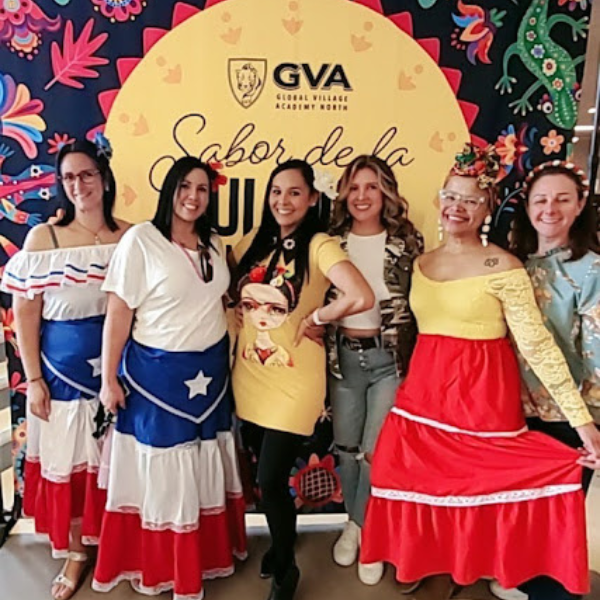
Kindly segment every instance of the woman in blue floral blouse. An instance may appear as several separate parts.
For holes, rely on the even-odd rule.
[[[597,235],[596,213],[589,197],[589,185],[584,172],[570,162],[552,161],[537,166],[527,177],[525,188],[526,200],[517,213],[513,235],[514,251],[525,264],[533,284],[537,301],[545,322],[565,356],[572,375],[597,425],[600,425],[600,248]],[[525,361],[521,360],[524,402],[529,428],[546,433],[572,447],[582,446],[580,438],[568,422],[558,406]],[[547,578],[538,578],[522,587],[531,600],[565,600],[579,597],[568,593],[557,583]],[[584,468],[583,487],[586,492],[589,487],[593,472],[590,468]],[[590,457],[582,454],[581,465],[599,468]]]

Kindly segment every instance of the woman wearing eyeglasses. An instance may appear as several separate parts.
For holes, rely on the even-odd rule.
[[[99,407],[101,338],[106,305],[106,294],[100,288],[115,246],[129,225],[112,216],[116,190],[114,177],[109,164],[112,149],[105,138],[97,136],[95,144],[84,139],[63,145],[58,155],[56,166],[64,215],[54,225],[42,224],[31,230],[24,243],[24,248],[6,264],[1,290],[12,294],[19,348],[27,381],[28,437],[25,471],[24,513],[34,517],[36,530],[49,535],[53,556],[67,560],[52,586],[52,598],[63,600],[71,597],[82,579],[87,556],[86,545],[97,544],[105,501],[105,491],[98,489],[97,476],[100,459],[100,445],[94,437],[95,420]]]
[[[164,179],[154,220],[134,226],[117,246],[103,288],[110,295],[103,341],[103,382],[100,397],[107,410],[117,414],[110,465],[107,503],[93,585],[94,590],[107,592],[126,579],[138,593],[153,595],[172,589],[175,598],[198,600],[203,596],[202,578],[224,577],[234,572],[234,556],[244,558],[246,551],[243,498],[231,428],[232,403],[229,366],[229,344],[222,297],[230,284],[223,245],[212,229],[207,214],[211,189],[218,175],[211,167],[191,156],[176,160]]]
[[[527,272],[515,257],[486,241],[496,193],[494,183],[500,165],[494,150],[468,146],[458,158],[440,194],[440,228],[446,243],[415,261],[410,301],[420,332],[407,376],[398,391],[395,405],[387,417],[374,452],[371,474],[372,488],[362,538],[361,562],[387,561],[396,567],[398,581],[411,582],[433,574],[449,574],[456,584],[467,585],[483,577],[494,577],[507,589],[539,575],[549,575],[574,593],[587,593],[589,585],[580,453],[547,436],[527,429],[520,398],[520,376],[516,357],[507,334],[509,330],[526,360],[554,398],[592,456],[600,455],[597,433],[589,413],[569,373],[566,362],[541,319]]]

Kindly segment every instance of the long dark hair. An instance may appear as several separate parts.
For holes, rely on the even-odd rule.
[[[172,237],[173,204],[176,193],[184,178],[194,169],[200,169],[207,174],[209,185],[209,205],[213,197],[212,190],[217,174],[214,169],[197,158],[190,156],[186,156],[177,160],[169,170],[164,180],[160,191],[158,205],[152,223],[162,234],[167,240],[171,241]],[[205,211],[195,222],[195,230],[200,240],[201,244],[207,248],[212,247],[211,240],[213,229],[209,215],[209,206]]]
[[[270,208],[269,199],[274,178],[279,174],[288,170],[296,170],[300,172],[311,193],[317,192],[314,185],[314,170],[305,160],[291,159],[274,168],[267,183],[260,226],[250,246],[241,259],[235,271],[233,279],[234,289],[238,288],[240,280],[258,263],[263,260],[273,252],[281,242],[280,227],[276,221]],[[305,276],[309,278],[309,251],[310,243],[314,235],[327,230],[327,220],[320,210],[319,203],[309,209],[304,218],[295,231],[288,237],[294,239],[295,261],[295,279],[301,286]]]
[[[584,208],[575,220],[570,229],[568,246],[571,252],[570,260],[577,260],[584,256],[589,250],[600,253],[600,246],[598,242],[597,215],[590,197],[584,198],[586,189],[582,183],[580,177],[571,170],[562,165],[547,167],[537,172],[527,181],[526,196],[524,201],[519,202],[515,210],[511,243],[511,249],[516,256],[523,261],[527,260],[529,256],[536,253],[538,248],[538,240],[537,233],[530,220],[526,210],[529,199],[529,195],[535,183],[543,177],[553,175],[565,175],[575,184],[577,191],[577,196],[580,201],[585,198]]]
[[[103,214],[105,222],[110,231],[116,232],[119,228],[112,214],[116,196],[116,185],[114,176],[109,163],[109,159],[103,154],[99,153],[98,146],[87,140],[83,139],[62,145],[56,159],[56,172],[59,180],[61,176],[61,165],[66,156],[73,153],[85,154],[93,161],[101,176],[103,187]],[[63,186],[58,186],[58,195],[61,207],[64,211],[64,215],[55,225],[60,226],[67,226],[75,219],[75,208],[73,204],[67,197]]]

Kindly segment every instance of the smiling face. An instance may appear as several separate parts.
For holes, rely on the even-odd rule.
[[[449,177],[440,196],[441,223],[444,229],[449,235],[461,236],[471,234],[478,235],[481,226],[486,216],[490,214],[489,204],[484,190],[480,189],[475,178],[455,175]]]
[[[260,331],[266,331],[278,328],[284,323],[288,315],[289,309],[289,302],[282,292],[275,287],[267,284],[249,283],[243,287],[241,295],[241,304],[243,312],[249,317],[253,326]]]
[[[366,225],[379,225],[381,222],[381,214],[383,207],[383,196],[376,173],[371,168],[364,168],[356,172],[350,184],[346,201],[348,210],[353,220]]]
[[[286,237],[296,229],[305,217],[310,207],[316,205],[318,197],[316,192],[311,191],[302,174],[298,169],[288,169],[276,175],[272,182],[268,200],[271,211],[277,223],[280,227],[282,237]]]
[[[570,230],[573,224],[585,206],[585,199],[579,199],[576,183],[565,174],[550,174],[539,177],[530,189],[526,208],[529,218],[539,237],[552,241],[555,246],[568,244]]]
[[[102,177],[95,162],[90,157],[83,153],[71,152],[65,156],[60,165],[60,176],[66,196],[78,212],[86,212],[101,209],[104,191]]]
[[[173,204],[173,218],[188,223],[195,222],[206,211],[209,200],[210,185],[207,173],[201,169],[195,168],[190,171],[182,180],[179,184],[175,193]]]

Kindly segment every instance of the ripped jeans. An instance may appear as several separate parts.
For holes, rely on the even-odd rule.
[[[391,353],[380,347],[364,350],[360,349],[352,350],[339,343],[339,359],[343,380],[329,375],[329,387],[332,410],[334,441],[340,460],[340,474],[345,505],[350,519],[362,527],[364,519],[366,505],[370,492],[370,466],[364,455],[372,452],[383,422],[394,402],[397,388],[399,384],[394,358]]]

